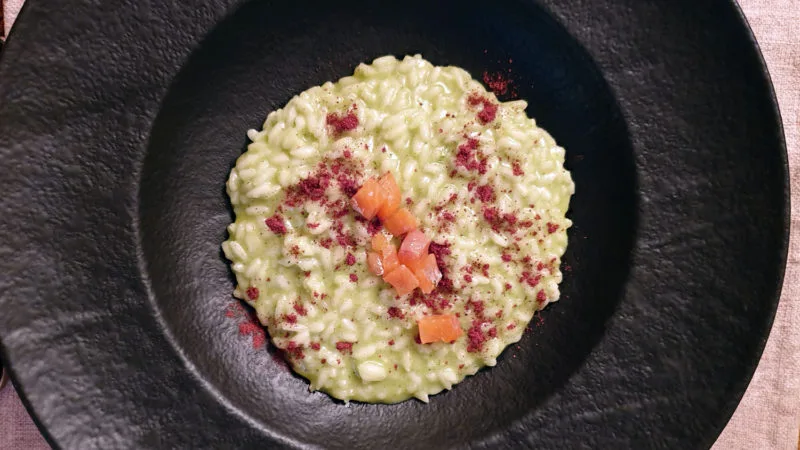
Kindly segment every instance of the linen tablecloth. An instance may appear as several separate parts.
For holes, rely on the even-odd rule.
[[[784,125],[789,155],[792,191],[792,232],[788,262],[782,296],[773,327],[763,355],[753,378],[738,408],[714,446],[715,450],[741,449],[745,450],[764,449],[797,450],[800,431],[800,0],[740,0],[740,4],[755,34],[768,66],[775,87]],[[11,449],[35,450],[48,448],[11,386],[0,391],[0,450]],[[3,5],[2,21],[7,35],[24,0],[0,0]]]

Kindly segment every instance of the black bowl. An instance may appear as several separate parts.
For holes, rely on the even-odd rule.
[[[731,2],[550,1],[250,2],[237,6],[234,1],[133,2],[96,8],[71,1],[38,1],[26,8],[0,63],[0,118],[4,227],[0,337],[26,401],[50,441],[64,447],[245,447],[279,445],[338,448],[547,447],[684,447],[710,445],[732,413],[759,359],[779,296],[788,239],[788,193],[786,155],[773,95],[761,60],[738,10]],[[561,301],[548,307],[519,344],[506,349],[495,368],[482,371],[425,404],[411,400],[395,405],[344,404],[314,392],[266,350],[254,350],[225,313],[234,283],[220,248],[233,215],[223,187],[229,171],[246,144],[245,129],[259,127],[267,113],[308,87],[349,75],[357,63],[383,55],[421,54],[437,65],[461,65],[478,79],[486,71],[507,73],[518,96],[529,101],[528,112],[564,146],[576,185]]]

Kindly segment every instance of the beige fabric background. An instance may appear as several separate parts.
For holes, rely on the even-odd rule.
[[[792,235],[789,258],[782,297],[774,325],[763,356],[749,388],[731,420],[714,446],[714,450],[759,450],[764,449],[791,450],[798,449],[798,435],[800,431],[800,230],[800,152],[800,0],[740,0],[740,4],[753,29],[768,65],[782,114],[790,160],[793,197],[792,208]],[[47,447],[11,387],[6,387],[0,394],[0,449],[16,449],[35,450]],[[15,18],[23,0],[0,0],[4,5],[6,35]]]

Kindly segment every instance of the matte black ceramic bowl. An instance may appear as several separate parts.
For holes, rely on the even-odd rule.
[[[210,0],[146,1],[30,0],[0,60],[0,177],[2,216],[0,267],[0,339],[22,396],[51,444],[72,448],[236,448],[285,446],[343,448],[688,448],[709,446],[730,417],[751,376],[765,342],[779,296],[788,241],[788,192],[786,155],[774,97],[760,56],[738,8],[730,1],[557,0],[525,1],[258,1]],[[223,189],[227,174],[246,143],[245,131],[303,89],[349,74],[358,63],[383,55],[420,53],[435,64],[463,66],[477,78],[486,70],[507,72],[533,116],[564,146],[577,187],[569,215],[573,219],[562,300],[543,311],[543,321],[501,357],[497,367],[479,373],[425,404],[413,400],[394,405],[342,404],[321,393],[308,393],[308,384],[237,334],[237,323],[224,317],[234,283],[219,247],[232,214]]]

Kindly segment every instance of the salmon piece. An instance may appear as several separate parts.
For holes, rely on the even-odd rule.
[[[371,242],[371,246],[373,250],[377,252],[381,252],[387,245],[391,245],[389,240],[383,233],[379,233],[372,237]]]
[[[398,267],[384,276],[384,281],[392,285],[395,289],[398,295],[405,295],[411,293],[419,284],[417,279],[411,271],[405,265],[399,265]]]
[[[414,263],[410,268],[418,280],[419,286],[423,293],[428,294],[432,292],[442,278],[442,274],[437,264],[436,257],[432,254],[427,254],[423,259],[414,262]]]
[[[401,236],[417,228],[418,224],[417,220],[410,212],[407,208],[400,208],[385,221],[384,220],[384,225],[391,234],[395,236]]]
[[[383,265],[384,271],[387,274],[397,268],[400,264],[395,246],[389,243],[382,249],[380,253],[381,257],[381,261]]]
[[[379,254],[374,252],[369,252],[367,255],[367,261],[370,272],[378,276],[382,276],[385,272],[384,271],[383,263]]]
[[[356,211],[369,220],[375,217],[379,209],[385,202],[385,197],[383,191],[373,177],[364,182],[362,186],[351,199],[353,207]]]
[[[401,263],[408,266],[413,262],[423,259],[428,253],[428,250],[431,240],[422,232],[416,229],[407,233],[401,244],[398,253],[398,258]]]
[[[378,180],[378,184],[383,191],[385,202],[378,211],[377,214],[381,221],[386,221],[399,207],[401,203],[402,195],[394,177],[391,172],[387,172]]]
[[[463,332],[456,316],[451,314],[446,314],[442,315],[437,315],[425,316],[417,321],[421,343],[425,344],[439,341],[452,343],[461,336]]]

